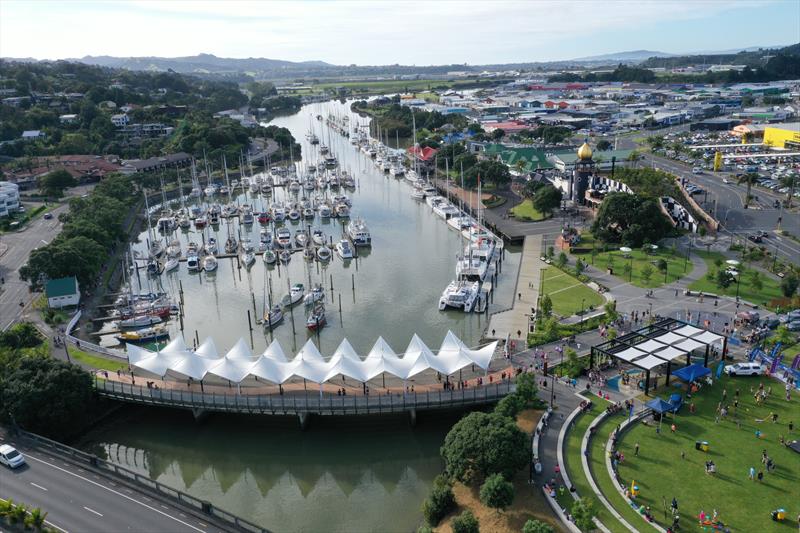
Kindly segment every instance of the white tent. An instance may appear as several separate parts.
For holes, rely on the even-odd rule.
[[[463,348],[463,352],[468,358],[482,369],[487,370],[493,357],[498,343],[498,341],[495,341],[480,349],[476,350],[470,349],[463,345],[463,342],[459,340],[462,344]]]
[[[251,367],[255,364],[243,359],[234,357],[226,356],[212,363],[208,371],[209,373],[238,384],[246,378],[251,372]]]
[[[419,373],[429,369],[433,369],[441,373],[447,373],[447,369],[442,361],[440,361],[418,336],[414,334],[406,350],[402,359],[404,365],[408,365],[407,361],[413,361],[407,373],[406,378],[407,379]]]
[[[227,352],[225,356],[226,358],[242,360],[252,363],[256,361],[250,349],[244,339],[240,338],[234,346]]]
[[[173,355],[183,356],[191,353],[189,349],[186,345],[182,336],[178,336],[170,341],[167,345],[160,349],[161,353]]]
[[[289,362],[280,361],[262,355],[258,360],[249,367],[249,374],[276,384],[283,384],[293,376],[294,372],[293,364]]]
[[[666,361],[671,361],[675,359],[686,355],[686,352],[672,346],[670,346],[664,349],[653,353],[657,357]]]
[[[149,350],[147,350],[136,345],[127,343],[126,345],[126,349],[128,360],[131,365],[134,365],[143,359],[150,357],[156,353]]]
[[[640,358],[646,355],[646,353],[632,347],[614,354],[614,356],[625,361],[630,362],[638,358]]]
[[[445,374],[450,375],[467,366],[471,365],[474,362],[468,358],[464,351],[462,342],[449,330],[435,358],[439,362],[437,370]]]
[[[175,364],[170,366],[170,370],[191,378],[195,380],[203,380],[210,368],[217,364],[217,361],[205,358],[189,353],[189,354],[177,360]]]
[[[399,359],[397,355],[383,338],[379,337],[364,361],[365,372],[368,380],[388,371],[391,367],[393,361],[398,361]]]
[[[194,353],[199,356],[211,359],[218,359],[221,357],[218,352],[216,345],[211,337],[207,337]]]
[[[329,371],[329,365],[325,361],[310,338],[292,361],[294,374],[310,381],[320,384],[324,382]]]
[[[357,354],[347,339],[343,339],[328,363],[328,373],[325,380],[329,380],[335,376],[340,374],[357,380],[363,382],[367,381],[368,379],[364,363]]]
[[[185,356],[167,354],[159,351],[160,352],[155,352],[149,357],[143,358],[133,365],[140,369],[162,377],[166,374],[169,369],[177,365]]]
[[[264,351],[261,356],[277,361],[284,362],[288,362],[288,359],[285,354],[279,342],[275,338],[270,344]]]

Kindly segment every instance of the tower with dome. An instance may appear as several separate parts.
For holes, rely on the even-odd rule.
[[[594,173],[595,169],[595,163],[592,158],[593,152],[586,140],[579,148],[577,152],[577,159],[574,166],[570,189],[570,199],[577,205],[584,205],[585,201],[585,194],[588,188],[591,177]]]

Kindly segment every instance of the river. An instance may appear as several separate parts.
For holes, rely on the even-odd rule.
[[[318,153],[305,139],[311,125],[343,166],[357,176],[358,188],[350,193],[353,215],[365,218],[372,234],[372,247],[347,264],[337,258],[325,267],[316,262],[309,265],[295,253],[287,269],[267,268],[259,258],[251,269],[237,269],[235,259],[221,259],[217,273],[188,273],[185,263],[175,272],[148,283],[153,290],[160,284],[176,299],[182,286],[185,300],[184,334],[188,343],[211,335],[222,353],[243,336],[256,352],[263,351],[274,334],[290,357],[308,339],[313,337],[327,358],[345,336],[363,357],[380,335],[401,354],[415,332],[435,351],[449,329],[470,345],[476,345],[487,322],[488,316],[436,309],[440,293],[455,275],[455,261],[465,243],[423,202],[413,201],[409,184],[378,171],[367,156],[311,116],[349,113],[348,104],[332,102],[305,106],[297,114],[274,119],[273,124],[287,127],[303,146],[304,163],[317,161]],[[427,413],[413,429],[405,417],[315,418],[307,431],[300,431],[296,419],[218,415],[198,424],[186,412],[126,408],[122,417],[93,431],[82,444],[87,449],[101,447],[111,459],[276,531],[414,531],[421,522],[420,506],[442,464],[438,450],[455,418]],[[270,285],[276,300],[287,292],[288,283],[308,282],[333,283],[334,291],[328,290],[328,324],[316,338],[306,329],[302,306],[295,309],[293,334],[290,316],[270,334],[255,324],[251,342],[246,311],[261,316]],[[490,312],[511,306],[520,256],[519,249],[508,249]],[[257,244],[260,226],[246,227],[233,220],[230,232],[247,234]],[[188,241],[202,242],[201,233],[193,229],[175,233],[185,251]],[[336,240],[342,228],[334,219],[327,225],[317,219],[313,222]],[[230,229],[224,220],[218,229],[204,230],[223,244]],[[261,209],[264,199],[243,193],[237,199]],[[147,233],[143,232],[134,248],[146,251]],[[172,336],[181,334],[178,321],[169,324]],[[104,336],[103,344],[115,344],[112,336]],[[289,224],[293,232],[305,223]],[[367,121],[351,113],[351,121]],[[149,287],[142,271],[142,286]]]

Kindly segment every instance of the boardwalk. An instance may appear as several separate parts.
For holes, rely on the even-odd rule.
[[[486,335],[487,338],[504,339],[508,337],[515,339],[526,338],[528,330],[529,316],[536,307],[539,293],[541,270],[547,266],[540,259],[542,252],[542,235],[530,235],[525,238],[517,281],[513,306],[508,310],[496,313],[491,317]],[[519,336],[517,332],[522,332]]]

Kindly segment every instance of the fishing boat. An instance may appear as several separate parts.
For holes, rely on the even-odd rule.
[[[354,246],[371,246],[371,236],[365,222],[361,218],[357,218],[349,222],[346,228],[347,235],[352,239]]]
[[[195,272],[200,270],[200,264],[199,257],[196,252],[191,253],[187,253],[187,269],[191,272]]]
[[[264,314],[263,321],[264,326],[267,327],[272,328],[283,320],[283,313],[281,307],[276,305],[269,310]]]
[[[177,269],[179,266],[179,259],[176,257],[170,257],[166,262],[164,266],[166,272],[170,272]]]
[[[278,229],[277,234],[277,241],[279,245],[283,248],[290,248],[292,245],[291,231],[287,228],[283,227]]]
[[[330,260],[332,255],[331,249],[324,245],[320,246],[317,251],[317,256],[319,260],[325,262]]]
[[[348,240],[342,238],[336,245],[336,250],[339,256],[343,259],[352,259],[354,256],[353,250]]]
[[[316,228],[312,230],[312,241],[316,244],[322,246],[325,242],[325,236],[322,230],[318,228]]]
[[[218,266],[218,261],[214,255],[207,255],[203,260],[203,269],[207,272],[211,272],[217,270]]]
[[[442,294],[439,301],[439,310],[445,310],[447,307],[461,309],[465,312],[471,312],[479,295],[480,290],[480,286],[479,282],[452,281],[445,289]]]
[[[287,307],[299,303],[303,298],[305,294],[305,289],[303,284],[298,283],[291,286],[289,293],[282,298],[282,306]]]
[[[325,309],[323,305],[319,304],[314,307],[312,312],[309,316],[307,320],[307,328],[312,331],[315,331],[322,328],[326,324]]]
[[[274,251],[270,249],[266,249],[263,253],[262,258],[264,263],[267,264],[273,264],[277,261],[277,256],[275,252]]]
[[[142,328],[159,324],[163,321],[158,315],[138,315],[117,322],[118,328]]]
[[[122,343],[142,343],[154,341],[170,337],[166,327],[162,326],[157,327],[147,328],[129,332],[122,332],[115,337]]]

